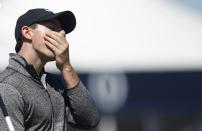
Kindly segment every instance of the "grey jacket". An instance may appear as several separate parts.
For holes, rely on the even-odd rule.
[[[9,64],[5,70],[0,74],[0,94],[6,106],[9,115],[16,131],[68,131],[73,128],[79,128],[77,129],[88,128],[93,128],[98,124],[99,118],[93,99],[90,97],[89,93],[80,80],[79,84],[75,88],[68,90],[63,85],[61,80],[56,77],[52,74],[42,71],[40,75],[38,75],[32,65],[30,65],[26,62],[24,58],[16,54],[10,54]],[[3,115],[0,109],[0,131],[7,131],[8,129],[3,116]]]

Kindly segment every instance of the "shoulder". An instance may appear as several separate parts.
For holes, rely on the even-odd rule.
[[[1,74],[0,72],[0,83],[5,83],[5,85],[10,86],[8,85],[15,87],[18,85],[20,85],[21,82],[22,84],[22,79],[23,81],[26,77],[18,72],[14,70],[7,67]]]
[[[7,68],[2,72],[0,74],[0,82],[3,82],[4,81],[14,74],[16,72],[13,70],[11,70]]]
[[[17,89],[13,86],[6,83],[0,83],[0,94],[3,96],[7,95],[12,96],[17,96],[21,97],[21,95]]]
[[[23,104],[24,103],[23,100],[22,96],[16,88],[11,85],[4,83],[0,83],[0,95],[5,103],[8,105],[9,105]]]

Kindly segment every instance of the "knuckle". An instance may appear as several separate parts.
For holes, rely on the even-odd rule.
[[[55,37],[56,41],[60,41],[60,38],[56,37],[56,39]]]
[[[65,35],[65,31],[63,30],[62,29],[61,34]]]
[[[68,44],[64,44],[64,48],[67,49],[68,48]]]
[[[62,53],[66,51],[66,48],[63,48],[61,51]]]
[[[63,54],[64,50],[60,50],[59,53],[59,54]]]
[[[64,30],[63,30],[59,32],[60,37],[65,37],[65,33],[66,34]]]

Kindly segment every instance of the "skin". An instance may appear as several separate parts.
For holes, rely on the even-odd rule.
[[[79,78],[77,74],[74,70],[70,62],[69,55],[69,43],[67,42],[66,35],[63,29],[62,29],[58,20],[54,19],[46,22],[44,22],[37,24],[37,27],[33,29],[27,26],[23,26],[21,29],[21,32],[23,36],[26,40],[24,41],[22,46],[18,54],[25,58],[28,63],[33,65],[38,74],[39,74],[47,62],[54,61],[56,62],[56,66],[60,71],[63,76],[66,83],[68,89],[74,88],[78,83],[79,82]]]

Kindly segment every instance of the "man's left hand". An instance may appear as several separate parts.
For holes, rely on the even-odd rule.
[[[69,45],[66,39],[64,30],[59,31],[61,32],[49,31],[45,34],[45,44],[49,47],[50,47],[53,52],[54,52],[56,59],[56,65],[58,69],[62,72],[63,69],[65,65],[69,65],[70,64],[69,57]]]
[[[78,84],[79,80],[79,78],[77,74],[72,67],[70,63],[69,56],[69,45],[67,41],[65,36],[65,32],[63,30],[59,32],[50,31],[46,33],[45,38],[45,44],[54,52],[56,59],[56,65],[57,67],[61,72],[63,76],[65,81],[66,81],[67,87],[69,89],[74,87]]]

